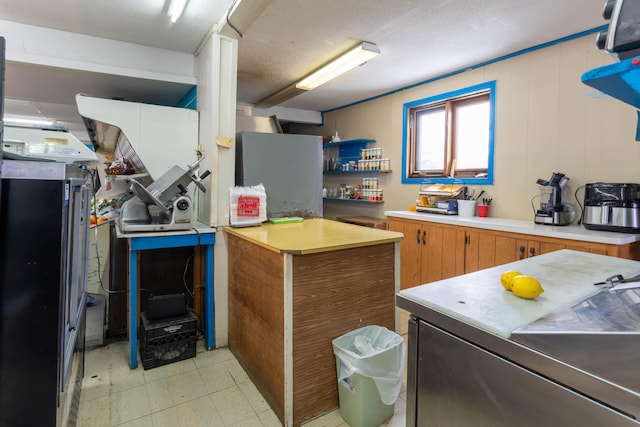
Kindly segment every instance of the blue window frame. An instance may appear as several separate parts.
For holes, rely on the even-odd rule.
[[[462,89],[406,103],[403,107],[403,159],[402,182],[410,184],[445,183],[456,183],[476,185],[493,184],[495,109],[495,80]]]

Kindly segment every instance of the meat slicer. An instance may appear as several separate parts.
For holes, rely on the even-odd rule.
[[[206,191],[201,181],[209,175],[210,171],[206,171],[198,177],[197,171],[200,160],[197,160],[185,170],[178,166],[174,166],[158,179],[146,187],[134,178],[131,179],[131,190],[133,197],[123,203],[120,216],[120,230],[125,232],[179,231],[193,228],[191,223],[193,211],[191,198],[187,195],[187,187],[192,181],[202,192]]]

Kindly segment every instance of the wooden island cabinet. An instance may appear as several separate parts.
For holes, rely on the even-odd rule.
[[[264,224],[257,227],[225,228],[228,250],[229,347],[261,393],[285,426],[295,426],[338,407],[338,389],[335,358],[331,340],[363,326],[380,325],[394,331],[396,322],[395,296],[399,289],[399,241],[403,238],[400,233],[321,219],[309,219],[299,223],[279,224]]]
[[[637,234],[630,234],[587,230],[578,225],[560,226],[547,226],[525,221],[473,217],[469,218],[402,211],[387,211],[387,229],[403,233],[405,237],[400,245],[401,263],[401,289],[407,288],[456,276],[563,249],[569,249],[636,260],[640,260],[640,240]]]

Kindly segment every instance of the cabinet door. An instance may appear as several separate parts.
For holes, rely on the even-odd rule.
[[[535,240],[527,239],[517,239],[517,258],[518,260],[527,258],[535,256],[540,254],[540,242]]]
[[[404,237],[400,243],[400,288],[404,289],[421,284],[421,259],[422,247],[426,247],[426,231],[423,235],[424,228],[419,223],[392,218],[388,218],[387,227],[389,230],[403,233]]]
[[[404,237],[400,244],[400,263],[401,289],[407,288],[459,275],[464,273],[464,232],[462,228],[417,221],[401,220],[394,218],[388,218],[387,229],[403,233]]]
[[[540,241],[532,239],[518,239],[517,248],[516,252],[517,252],[518,259],[523,259],[567,248],[563,241],[554,242],[544,241]],[[574,249],[578,251],[582,249]]]
[[[443,251],[443,228],[438,226],[432,225],[427,226],[425,224],[421,227],[424,238],[426,236],[426,245],[423,249],[421,267],[421,283],[429,283],[442,279]]]
[[[445,279],[464,274],[465,248],[465,232],[463,228],[457,227],[447,227],[443,229],[442,244],[443,242],[442,271],[442,275],[441,279]]]
[[[518,245],[518,241],[515,237],[500,233],[495,236],[495,265],[501,265],[521,259]]]
[[[457,227],[435,224],[429,224],[428,227],[422,226],[426,229],[427,243],[426,249],[422,254],[422,282],[427,283],[464,274],[464,232]]]
[[[494,233],[487,231],[467,229],[465,232],[465,264],[464,273],[468,273],[495,266],[496,244],[496,236]]]

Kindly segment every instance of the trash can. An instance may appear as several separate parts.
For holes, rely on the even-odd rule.
[[[378,427],[393,415],[395,403],[400,392],[406,360],[406,349],[404,341],[401,336],[381,326],[367,326],[340,336],[332,341],[334,353],[336,358],[340,413],[345,421],[352,427]]]

